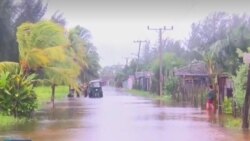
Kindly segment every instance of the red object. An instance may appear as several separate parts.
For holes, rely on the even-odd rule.
[[[208,100],[209,105],[210,104],[213,104],[213,100]]]

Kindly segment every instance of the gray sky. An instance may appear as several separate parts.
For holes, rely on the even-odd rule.
[[[217,11],[225,11],[231,13],[246,13],[250,14],[250,1],[244,0],[174,0],[172,1],[164,0],[100,0],[44,0],[48,2],[48,11],[45,17],[50,17],[54,12],[58,10],[63,13],[67,21],[67,28],[73,27],[76,25],[80,25],[90,30],[92,37],[92,41],[97,48],[101,58],[100,62],[102,66],[117,64],[125,64],[125,57],[133,57],[130,53],[136,53],[138,49],[138,45],[132,42],[135,40],[151,40],[152,43],[156,42],[158,36],[157,32],[147,30],[147,26],[153,27],[170,26],[174,25],[174,30],[165,32],[164,38],[183,39],[189,38],[190,27],[193,22],[197,22],[205,18],[207,15]]]

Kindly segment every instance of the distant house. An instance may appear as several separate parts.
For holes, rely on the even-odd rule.
[[[144,71],[142,72],[136,72],[135,75],[135,87],[140,90],[149,91],[151,88],[152,82],[152,78],[153,74],[152,72]]]
[[[206,91],[207,87],[210,83],[209,76],[209,74],[207,70],[206,65],[203,61],[193,61],[193,62],[185,66],[174,70],[174,75],[179,78],[179,83],[178,90],[183,100],[190,100],[194,102],[192,103],[196,103],[195,100],[196,98],[197,100],[197,95],[204,93]]]
[[[206,64],[202,61],[193,61],[192,63],[188,65],[175,70],[174,73],[175,76],[179,77],[183,84],[186,85],[203,85],[207,85],[209,82],[209,76],[208,71],[206,67]]]
[[[130,75],[127,80],[123,82],[123,88],[129,89],[129,90],[133,89],[134,81],[134,76],[132,75]]]

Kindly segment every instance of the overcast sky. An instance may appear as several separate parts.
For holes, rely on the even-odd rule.
[[[97,48],[101,58],[100,62],[102,66],[117,64],[125,64],[125,57],[133,57],[131,53],[137,53],[138,48],[138,44],[133,43],[134,40],[149,40],[153,43],[157,41],[158,35],[156,31],[147,31],[147,26],[158,28],[164,26],[174,26],[174,31],[166,31],[163,38],[184,39],[188,38],[190,27],[193,22],[197,22],[205,18],[207,15],[217,11],[224,11],[232,13],[246,13],[250,14],[250,1],[244,0],[175,0],[171,1],[165,0],[88,0],[90,1],[82,0],[44,0],[48,2],[48,11],[45,17],[50,17],[54,12],[58,10],[63,13],[67,21],[67,28],[73,27],[76,25],[80,25],[90,30],[92,37],[92,41]]]

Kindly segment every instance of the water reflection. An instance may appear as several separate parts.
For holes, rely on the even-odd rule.
[[[170,106],[163,102],[157,101],[152,102],[151,100],[132,96],[122,92],[116,91],[110,87],[103,90],[105,94],[103,99],[91,99],[79,98],[67,99],[56,104],[55,110],[45,109],[38,112],[36,116],[37,120],[26,123],[22,125],[18,125],[7,132],[1,132],[0,135],[14,136],[18,136],[26,138],[30,138],[34,141],[100,141],[161,141],[171,140],[172,141],[237,141],[250,141],[249,131],[241,132],[238,130],[228,130],[221,127],[218,123],[223,123],[223,117],[220,117],[213,113],[201,110],[198,108],[193,108],[189,105],[185,103],[180,105],[175,103],[171,103]]]

